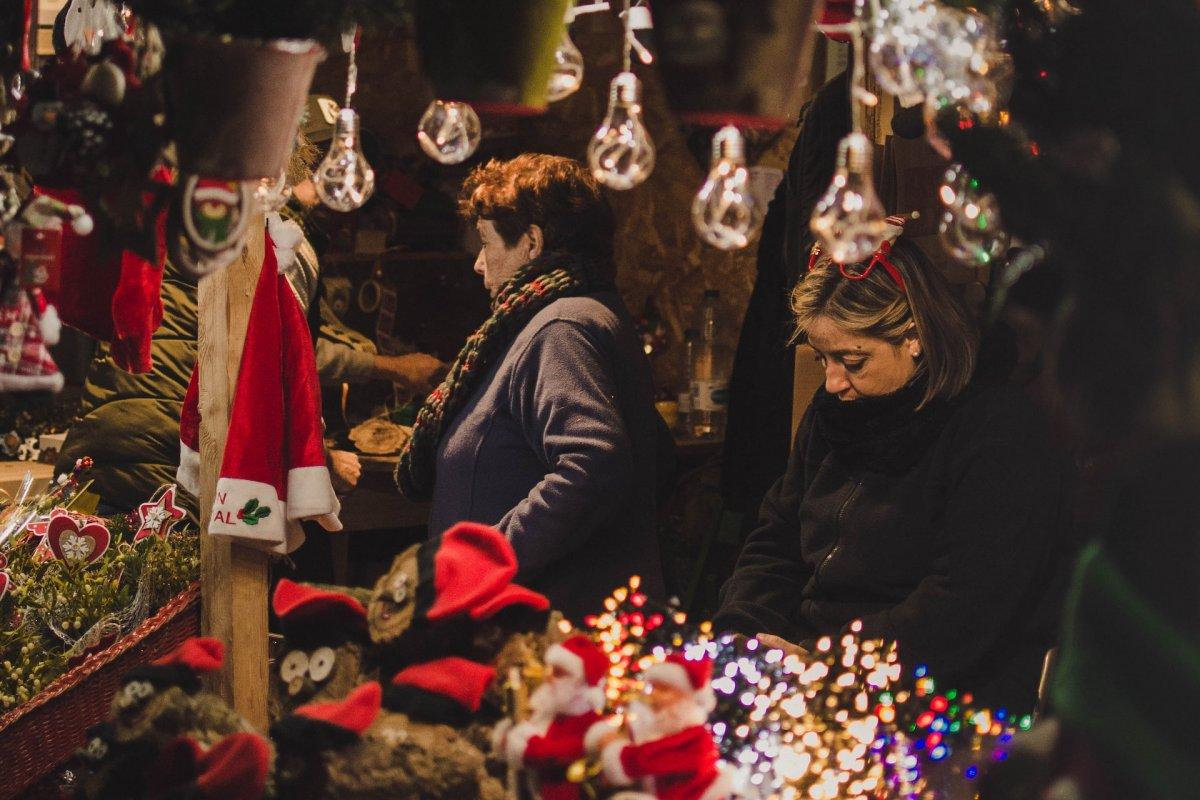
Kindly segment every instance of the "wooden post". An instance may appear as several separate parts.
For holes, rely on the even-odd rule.
[[[225,642],[227,650],[224,668],[210,686],[261,732],[267,730],[268,640],[267,592],[268,586],[268,554],[236,543],[225,537],[208,535],[207,526],[211,514],[254,291],[263,263],[265,237],[262,217],[251,220],[245,251],[232,264],[200,280],[198,291],[198,337],[201,478],[200,508],[202,524],[201,551],[202,633]]]

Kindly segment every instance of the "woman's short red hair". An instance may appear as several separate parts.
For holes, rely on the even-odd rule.
[[[523,154],[506,161],[494,159],[475,168],[465,181],[459,196],[459,211],[472,224],[481,218],[491,221],[506,244],[512,246],[529,227],[536,225],[542,229],[545,252],[611,258],[614,227],[612,212],[596,181],[582,164],[574,159],[544,154]]]

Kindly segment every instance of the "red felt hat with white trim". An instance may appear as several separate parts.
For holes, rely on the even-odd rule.
[[[340,504],[333,490],[325,460],[319,387],[313,347],[305,316],[285,277],[279,274],[275,247],[269,234],[265,234],[263,262],[251,308],[220,473],[207,532],[235,537],[277,552],[291,552],[304,540],[298,521],[313,519],[330,531],[341,530]],[[198,447],[199,413],[198,379],[194,373],[181,414],[181,468],[176,477],[186,489],[197,484],[191,473]]]
[[[677,651],[668,654],[662,662],[651,665],[642,671],[642,678],[645,682],[653,684],[663,684],[692,694],[698,703],[708,711],[715,707],[715,696],[710,686],[713,664],[712,659],[707,656],[696,658],[689,658],[682,652]]]
[[[574,677],[581,679],[589,686],[596,686],[602,683],[609,671],[610,660],[603,650],[584,635],[575,635],[558,644],[554,644],[547,648],[545,660],[549,666],[558,667]]]

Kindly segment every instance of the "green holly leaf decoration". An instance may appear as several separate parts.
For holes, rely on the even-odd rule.
[[[272,510],[269,507],[260,505],[257,499],[251,497],[237,514],[238,519],[248,525],[255,526],[263,519],[269,516]]]

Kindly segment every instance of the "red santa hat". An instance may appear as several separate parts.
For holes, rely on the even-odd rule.
[[[818,30],[824,26],[838,26],[848,24],[854,20],[854,0],[825,0],[822,13],[817,24]],[[821,31],[831,40],[844,43],[850,41],[850,35],[846,33]]]
[[[610,666],[610,660],[601,648],[584,635],[575,635],[559,644],[552,644],[547,648],[545,659],[547,665],[561,669],[568,674],[584,683],[589,689],[588,697],[594,707],[602,707],[604,700],[603,684]]]
[[[151,796],[197,798],[201,800],[261,800],[265,792],[269,759],[269,746],[259,735],[248,732],[238,732],[225,737],[206,751],[193,739],[182,737],[167,745],[160,754],[147,777]]]
[[[432,592],[417,591],[418,598],[432,596],[428,609],[417,608],[432,622],[460,616],[467,616],[475,620],[489,619],[508,607],[521,606],[544,612],[549,608],[549,601],[543,595],[510,582],[517,572],[517,558],[506,537],[496,529],[480,524],[465,522],[458,524],[418,550],[419,581],[432,580]]]
[[[207,532],[236,537],[279,552],[291,552],[304,540],[298,521],[312,519],[330,531],[340,531],[339,506],[325,461],[319,388],[312,342],[305,318],[284,277],[278,273],[274,244],[266,233],[264,258],[251,310],[228,430],[224,455]],[[181,415],[181,462],[192,448],[191,427],[199,425],[198,391],[189,391]]]
[[[495,670],[489,666],[459,657],[448,657],[408,667],[395,674],[385,702],[390,710],[406,713],[413,718],[428,722],[441,722],[454,725],[465,724],[471,714],[479,710],[485,691],[496,675]]]
[[[651,665],[642,672],[643,681],[653,684],[663,684],[692,694],[696,702],[706,711],[711,711],[716,706],[716,699],[710,684],[713,664],[712,659],[706,655],[698,658],[690,658],[682,652],[677,651],[668,654],[662,662]]]
[[[364,640],[367,636],[367,611],[359,600],[348,594],[296,583],[282,578],[277,585],[273,597],[273,610],[279,620],[284,635],[293,643],[311,642],[321,646],[354,640]]]

